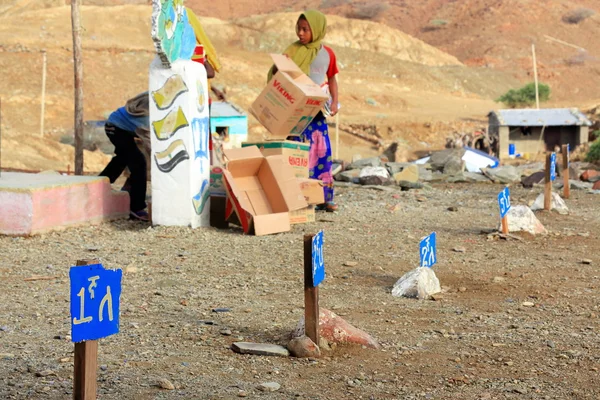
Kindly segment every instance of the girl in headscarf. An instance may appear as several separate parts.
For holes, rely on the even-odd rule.
[[[327,115],[334,116],[338,111],[338,87],[336,77],[338,70],[335,54],[332,49],[321,43],[326,34],[327,23],[325,15],[315,10],[310,10],[301,14],[296,24],[296,33],[299,40],[290,45],[284,52],[299,66],[301,70],[325,91],[330,97],[325,108]],[[334,201],[334,195],[332,169],[332,153],[328,127],[324,113],[320,111],[301,135],[300,140],[310,142],[309,165],[309,178],[323,180],[325,204],[320,205],[316,208],[332,212],[337,210],[337,206]],[[276,71],[274,66],[269,73],[269,79]]]

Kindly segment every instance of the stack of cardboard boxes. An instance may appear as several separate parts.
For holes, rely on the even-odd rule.
[[[262,142],[244,142],[241,149],[232,149],[224,151],[226,167],[211,174],[211,186],[214,195],[221,189],[226,195],[224,205],[224,215],[225,221],[241,225],[245,233],[260,235],[289,231],[290,225],[315,221],[315,205],[324,203],[324,196],[322,184],[319,180],[309,179],[309,144],[285,140],[286,137],[300,135],[323,106],[328,96],[286,56],[271,55],[278,71],[252,105],[250,111],[274,136],[282,139]],[[220,213],[222,207],[216,207],[215,212]]]

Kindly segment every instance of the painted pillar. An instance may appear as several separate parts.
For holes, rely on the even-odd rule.
[[[209,126],[207,81],[205,68],[201,64],[187,60],[179,60],[172,63],[170,68],[165,68],[157,56],[150,67],[150,116],[152,159],[151,173],[152,179],[152,222],[157,225],[201,227],[209,225],[209,190],[210,168],[208,144]]]
[[[152,194],[152,223],[158,225],[199,227],[210,225],[210,193],[209,189],[210,167],[208,146],[209,128],[207,75],[204,65],[190,60],[196,47],[196,37],[182,0],[153,0],[152,27],[151,35],[156,48],[157,54],[150,67],[149,82],[149,103],[152,159],[151,164]]]

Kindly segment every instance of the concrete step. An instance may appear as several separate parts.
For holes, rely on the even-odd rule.
[[[36,174],[13,172],[1,172],[0,177],[0,234],[13,235],[31,235],[83,224],[93,224],[108,220],[126,217],[129,212],[129,193],[113,191],[107,177],[87,176],[67,176],[56,173],[42,173]]]

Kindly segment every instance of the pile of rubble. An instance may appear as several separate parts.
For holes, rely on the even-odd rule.
[[[422,189],[429,183],[486,183],[509,184],[519,183],[528,188],[532,188],[544,184],[545,166],[541,161],[517,166],[505,165],[494,167],[485,167],[478,170],[464,160],[465,149],[447,149],[433,153],[425,162],[390,162],[385,154],[377,157],[363,158],[355,156],[352,163],[346,165],[340,162],[334,166],[334,176],[336,181],[353,183],[358,185],[399,186],[404,190],[417,189]],[[570,167],[570,184],[572,189],[577,189],[600,193],[600,173],[595,165],[583,162],[571,162]],[[554,184],[556,190],[562,189],[563,179],[557,179]],[[557,163],[557,176],[561,176],[563,170]]]

